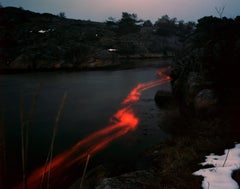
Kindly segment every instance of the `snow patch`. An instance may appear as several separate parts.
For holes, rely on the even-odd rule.
[[[240,144],[236,144],[234,148],[225,150],[225,154],[221,156],[211,154],[208,156],[206,156],[206,161],[200,164],[204,166],[207,165],[213,165],[214,167],[202,169],[193,173],[193,175],[199,176],[203,176],[204,178],[202,185],[203,189],[239,189],[239,187],[236,181],[232,179],[232,177],[231,176],[234,170],[240,169]]]

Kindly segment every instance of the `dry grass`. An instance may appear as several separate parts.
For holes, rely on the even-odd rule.
[[[0,188],[6,188],[6,184],[5,182],[7,174],[6,163],[6,146],[5,131],[6,133],[5,129],[5,125],[4,116],[3,112],[1,112],[0,123]]]
[[[39,84],[36,89],[35,92],[34,97],[33,97],[29,113],[28,114],[26,122],[25,139],[25,152],[26,156],[25,154],[26,163],[27,163],[29,143],[29,135],[32,124],[33,119],[35,110],[40,90],[41,84]]]
[[[53,157],[53,153],[55,140],[57,131],[59,126],[59,123],[63,110],[66,100],[67,96],[67,93],[65,93],[60,104],[55,121],[55,126],[54,124],[53,132],[51,140],[51,142],[47,158],[45,163],[45,167],[47,167],[49,164],[50,170],[49,169],[48,174],[44,173],[42,179],[40,188],[45,188],[44,184],[45,180],[46,175],[47,176],[46,187],[48,189],[50,188],[50,184],[51,170],[51,165]]]
[[[90,154],[88,154],[86,162],[83,173],[81,180],[80,186],[79,189],[83,189],[83,184],[87,169],[90,158]]]
[[[20,106],[20,114],[21,130],[21,148],[22,164],[22,177],[23,185],[23,189],[27,189],[27,185],[26,170],[26,147],[25,149],[26,145],[25,147],[26,142],[25,144],[26,134],[25,129],[26,129],[25,125],[24,116],[24,101],[22,96],[21,95]]]
[[[39,95],[40,87],[42,85],[39,85],[35,91],[35,94],[32,100],[30,111],[27,113],[24,112],[24,99],[22,95],[21,94],[20,105],[20,116],[21,134],[21,148],[22,166],[22,173],[23,189],[27,189],[27,167],[28,157],[29,139],[29,134],[36,106],[37,100]]]

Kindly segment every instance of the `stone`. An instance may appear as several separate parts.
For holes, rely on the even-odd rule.
[[[214,90],[210,89],[204,89],[200,91],[199,91],[195,97],[194,100],[194,106],[195,112],[198,117],[207,117],[213,115],[217,112],[218,103],[218,99],[216,94]]]
[[[97,189],[123,189],[121,188],[128,189],[143,189],[147,187],[145,186],[151,185],[156,178],[153,171],[151,170],[140,170],[138,171],[132,172],[121,175],[121,176],[109,178],[105,178],[100,182],[98,186],[94,187]]]
[[[173,101],[173,97],[171,93],[166,91],[160,90],[155,94],[155,95],[154,99],[156,104],[160,107],[162,107],[160,108],[166,107],[172,103]]]
[[[23,55],[18,56],[15,60],[10,63],[10,68],[12,69],[21,70],[25,70],[33,67],[32,63],[33,62],[29,61],[29,57],[25,55],[21,54]]]

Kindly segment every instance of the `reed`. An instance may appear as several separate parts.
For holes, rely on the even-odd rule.
[[[7,172],[6,165],[6,143],[5,136],[6,132],[5,131],[5,127],[4,114],[2,111],[1,115],[0,126],[0,188],[6,188],[6,182],[5,184],[6,176],[6,170]]]
[[[23,95],[21,95],[20,104],[20,116],[21,134],[21,149],[22,165],[22,169],[23,189],[27,189],[27,167],[28,157],[29,139],[29,135],[30,127],[32,123],[33,117],[35,111],[37,100],[39,95],[40,87],[41,86],[39,83],[39,85],[35,91],[35,94],[32,101],[30,110],[26,117],[24,110],[24,100]]]
[[[25,164],[28,162],[27,157],[28,159],[28,155],[29,141],[29,135],[31,127],[34,114],[36,107],[37,102],[39,95],[41,84],[39,84],[36,89],[35,92],[34,96],[32,100],[30,111],[29,111],[26,123],[25,134]]]
[[[40,188],[44,188],[44,182],[46,174],[46,170],[48,166],[49,168],[47,180],[47,184],[46,188],[49,189],[50,187],[51,168],[51,165],[53,157],[53,152],[54,146],[56,135],[59,125],[60,120],[63,110],[66,101],[67,95],[67,93],[65,93],[63,97],[59,108],[57,114],[55,121],[55,122],[51,139],[51,142],[47,158],[45,164],[45,171],[42,177]]]
[[[25,154],[26,156],[25,151],[25,129],[24,112],[24,100],[22,95],[21,94],[20,105],[20,114],[21,130],[21,149],[22,165],[22,177],[23,185],[23,189],[27,189],[27,185],[26,172],[26,161]]]
[[[80,185],[79,189],[82,189],[83,188],[83,184],[86,173],[88,165],[90,158],[90,154],[88,154],[86,162],[83,173]]]
[[[224,167],[228,158],[230,150],[228,148],[227,152],[226,157],[224,161],[223,166]]]

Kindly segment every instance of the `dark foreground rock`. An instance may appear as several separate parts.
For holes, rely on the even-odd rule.
[[[169,106],[173,103],[174,99],[174,98],[171,92],[160,90],[155,94],[155,95],[154,99],[156,103],[159,107],[164,108]]]
[[[214,91],[210,89],[203,89],[195,96],[194,101],[194,107],[196,114],[200,117],[207,117],[212,116],[216,114],[218,109],[218,104],[219,104],[217,96],[215,91]]]
[[[153,171],[151,170],[144,170],[140,171],[137,171],[129,173],[127,173],[117,177],[107,178],[103,179],[97,187],[96,185],[96,189],[144,189],[150,187],[155,180],[156,179]]]

